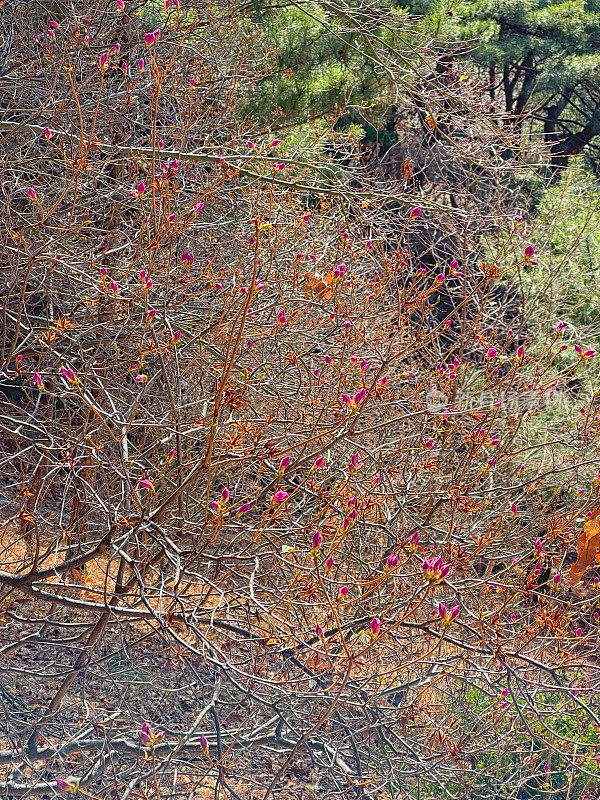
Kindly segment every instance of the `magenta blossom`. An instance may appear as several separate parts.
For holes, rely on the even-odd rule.
[[[370,631],[372,636],[374,637],[378,636],[380,632],[381,626],[380,620],[376,616],[371,620],[370,627]]]
[[[313,535],[312,540],[313,549],[317,550],[321,546],[323,539],[322,533],[321,532],[317,530]]]
[[[452,609],[448,610],[446,606],[443,602],[439,602],[439,614],[442,621],[445,627],[451,625],[458,615],[460,610],[459,606],[454,606]]]
[[[315,471],[323,466],[324,462],[324,457],[322,456],[318,456],[315,460],[315,461],[312,468],[311,467],[311,471]]]
[[[392,554],[388,556],[387,561],[387,567],[390,569],[395,568],[398,564],[398,555],[396,554]]]
[[[275,492],[271,499],[271,505],[279,503],[283,503],[289,496],[288,492],[281,490],[277,490],[279,491]]]
[[[433,559],[424,559],[423,564],[424,576],[427,582],[431,585],[442,582],[448,574],[450,570],[450,564],[444,565],[441,556],[439,556]]]
[[[289,456],[285,456],[281,459],[278,472],[279,472],[280,477],[285,471],[290,463],[290,458]]]

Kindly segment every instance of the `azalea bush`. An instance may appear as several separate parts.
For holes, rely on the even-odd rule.
[[[77,793],[91,797],[488,797],[490,765],[498,765],[497,796],[514,797],[559,764],[587,791],[596,791],[598,611],[598,394],[590,392],[575,415],[555,415],[551,436],[539,437],[539,420],[549,415],[564,383],[591,374],[596,354],[585,340],[567,343],[562,319],[531,344],[519,305],[504,315],[498,287],[538,260],[518,214],[505,215],[497,230],[509,229],[490,259],[458,245],[492,217],[473,213],[477,198],[449,208],[434,190],[417,193],[333,162],[325,148],[310,161],[285,133],[262,129],[239,113],[264,56],[257,43],[251,51],[244,10],[225,4],[112,2],[41,7],[15,3],[2,25],[21,31],[11,47],[13,94],[3,131],[2,397],[2,700],[5,711],[0,752],[2,793],[13,796]],[[535,753],[509,770],[504,753]],[[437,235],[457,251],[438,261]]]

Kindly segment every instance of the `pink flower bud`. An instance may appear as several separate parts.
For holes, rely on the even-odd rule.
[[[61,366],[60,372],[63,377],[70,382],[74,383],[76,382],[76,378],[75,374],[72,369],[64,366]]]
[[[388,556],[387,561],[387,567],[390,569],[395,568],[398,564],[398,555],[396,554],[392,554]]]
[[[339,593],[339,594],[344,601],[347,597],[349,593],[349,588],[346,584],[340,588]]]
[[[270,144],[271,147],[277,147],[281,142],[281,140],[279,139],[274,139]]]
[[[155,41],[155,37],[154,33],[150,32],[151,33],[147,33],[144,37],[145,44],[149,47],[153,45]]]
[[[139,485],[142,489],[143,488],[147,489],[151,491],[155,491],[155,488],[153,482],[149,479],[145,478],[145,479],[140,480]]]
[[[322,627],[318,622],[316,625],[315,631],[316,629],[316,635],[320,638],[322,638],[324,634],[324,632]]]
[[[564,329],[565,325],[566,324],[562,321],[559,321],[556,326],[556,330],[559,334]]]
[[[525,353],[523,345],[520,345],[517,350],[517,356],[520,360],[521,359],[523,358]]]
[[[560,583],[561,579],[561,573],[558,573],[553,576],[553,582],[556,586],[557,585]]]
[[[333,557],[329,556],[326,561],[325,564],[326,568],[328,572],[332,570],[333,564]]]
[[[323,539],[321,532],[317,530],[313,535],[312,540],[312,544],[314,549],[318,549],[321,546]]]
[[[486,357],[486,358],[491,359],[495,357],[496,357],[498,352],[496,348],[490,347],[487,352]]]
[[[203,733],[200,737],[199,743],[202,750],[207,757],[209,754],[209,746],[208,741],[205,735]]]
[[[285,311],[283,310],[279,310],[277,314],[278,324],[283,325],[287,324],[286,323],[286,318]]]
[[[285,501],[289,496],[288,492],[281,490],[277,490],[279,491],[275,492],[271,500],[271,504],[281,503]]]
[[[421,216],[421,211],[420,207],[414,207],[410,212],[410,217],[411,219],[415,219]]]
[[[29,187],[27,191],[28,196],[31,200],[36,201],[37,199],[37,195],[35,190],[33,187]]]
[[[285,456],[281,459],[279,467],[279,473],[282,474],[286,470],[290,463],[290,458],[289,456]]]
[[[324,457],[322,456],[318,456],[315,460],[314,464],[313,465],[313,470],[316,470],[322,467],[324,463]]]
[[[230,491],[227,487],[223,487],[221,491],[221,495],[222,501],[223,503],[227,503],[230,498]]]
[[[374,617],[371,621],[370,626],[370,630],[372,635],[375,636],[379,635],[381,627],[380,621],[378,618]]]

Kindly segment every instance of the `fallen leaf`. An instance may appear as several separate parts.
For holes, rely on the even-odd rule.
[[[597,557],[597,552],[600,547],[600,507],[597,507],[590,515],[585,523],[577,544],[577,561],[572,565],[569,576],[569,582],[572,584],[577,583],[583,574]]]

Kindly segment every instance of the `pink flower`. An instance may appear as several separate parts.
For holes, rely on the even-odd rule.
[[[61,366],[60,372],[63,377],[67,380],[72,383],[76,383],[77,379],[73,370],[65,366]]]
[[[427,449],[433,449],[433,442],[430,440],[426,440],[424,443],[424,447]]]
[[[581,627],[577,627],[575,631],[575,636],[577,637],[581,637],[583,634],[582,628]]]
[[[209,746],[207,738],[203,733],[200,737],[199,743],[202,750],[207,757],[209,754]]]
[[[28,197],[33,201],[37,201],[37,195],[35,190],[33,187],[29,187],[27,191]]]
[[[375,616],[371,621],[370,626],[370,630],[371,634],[375,637],[379,635],[381,627],[380,620]]]
[[[191,266],[194,262],[194,256],[193,254],[188,252],[184,252],[181,257],[181,260],[188,263]]]
[[[71,778],[67,780],[60,778],[56,778],[57,787],[63,791],[71,793],[74,793],[78,791],[80,782],[78,779],[73,779]]]
[[[414,207],[410,212],[410,217],[411,219],[415,219],[421,216],[421,211],[420,207]]]
[[[194,209],[194,213],[197,214],[201,211],[202,211],[205,206],[204,202],[199,202],[195,204]]]
[[[140,73],[143,72],[143,71],[145,67],[145,62],[144,58],[140,58],[140,59],[138,63],[138,68]]]
[[[387,561],[387,567],[390,569],[395,568],[398,564],[398,555],[396,554],[392,554],[388,556]]]
[[[100,56],[99,61],[99,66],[101,71],[104,72],[108,67],[108,57],[109,59],[108,53],[105,52]]]
[[[44,389],[44,385],[41,376],[38,372],[34,372],[34,376],[33,377],[34,383],[38,389],[42,390]]]
[[[112,292],[116,295],[118,292],[118,285],[113,279],[110,283],[110,287]]]
[[[561,579],[561,572],[557,573],[553,576],[553,582],[556,586],[557,585],[560,583]]]
[[[333,560],[332,556],[329,556],[326,561],[325,564],[326,568],[328,572],[332,570],[333,564]]]
[[[44,135],[47,140],[51,140],[50,139],[52,136],[52,132],[50,128],[46,127],[44,130]]]
[[[523,345],[520,345],[517,350],[517,357],[518,359],[522,359],[523,358],[525,353]]]
[[[137,184],[135,191],[138,197],[144,194],[144,193],[146,189],[145,183],[142,181]]]
[[[321,532],[317,530],[313,535],[312,539],[312,543],[313,549],[317,549],[321,546],[323,538]]]
[[[149,722],[144,722],[141,727],[140,738],[142,744],[152,747],[163,739],[165,734],[164,731],[160,731],[154,734],[152,726]]]
[[[512,516],[516,516],[517,512],[517,507],[515,503],[513,503],[510,508]]]
[[[543,544],[540,538],[539,537],[535,539],[534,546],[534,551],[536,555],[540,555],[542,553],[543,549]]]
[[[270,144],[271,147],[277,147],[281,142],[281,140],[279,139],[274,139]]]
[[[120,12],[123,12],[125,8],[124,0],[116,0],[116,5]]]
[[[416,530],[412,535],[409,546],[409,550],[410,552],[414,552],[417,550],[419,542],[420,536],[419,534]]]
[[[317,623],[315,628],[316,634],[319,638],[323,638],[324,632],[322,626],[318,623]]]
[[[286,323],[286,317],[285,312],[283,309],[279,310],[277,314],[278,324],[283,325],[287,324]]]
[[[591,349],[587,349],[582,353],[582,357],[585,359],[590,359],[594,357],[596,352],[595,350]]]
[[[445,579],[450,570],[450,564],[444,565],[441,556],[431,559],[425,559],[423,562],[424,577],[430,585],[439,583]]]
[[[352,455],[349,467],[349,473],[352,474],[360,470],[364,465],[364,463],[359,461],[359,456],[357,452]]]
[[[460,610],[459,606],[455,606],[450,610],[448,610],[444,603],[440,601],[439,606],[439,614],[442,621],[445,627],[449,626],[455,620],[458,615]]]
[[[526,260],[530,260],[533,256],[535,251],[534,250],[533,246],[529,245],[525,248],[524,255],[524,256]]]
[[[140,480],[139,484],[141,488],[143,488],[147,489],[151,491],[155,491],[155,488],[153,482],[149,479],[145,478],[145,479]]]
[[[147,33],[144,37],[145,44],[149,47],[153,45],[155,41],[155,37],[154,33],[150,32],[151,33]]]
[[[271,505],[284,502],[289,496],[288,492],[282,490],[278,490],[271,499]]]
[[[349,587],[346,585],[344,585],[340,588],[339,593],[340,599],[344,600],[348,597],[349,591]]]
[[[315,471],[323,466],[324,462],[324,457],[321,455],[316,458],[311,471]]]
[[[290,458],[289,456],[285,456],[281,459],[278,471],[279,476],[282,476],[289,465],[290,463]]]
[[[486,358],[491,359],[496,357],[498,352],[496,348],[490,347],[487,352],[486,354]]]
[[[564,329],[565,325],[566,324],[562,321],[558,321],[557,325],[556,326],[556,330],[559,334]]]
[[[175,343],[179,341],[181,337],[181,332],[180,330],[176,330],[173,335],[173,342]]]

